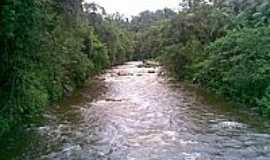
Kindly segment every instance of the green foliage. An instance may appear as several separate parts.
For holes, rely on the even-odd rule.
[[[268,116],[269,118],[270,116],[270,91],[269,87],[267,88],[266,89],[264,95],[262,98],[257,100],[258,105],[260,110],[263,114]]]
[[[137,43],[136,55],[133,57],[136,59],[144,59],[157,57],[160,53],[161,47],[163,42],[162,33],[161,35],[163,26],[161,24],[157,26],[153,26],[147,29],[141,33],[137,33],[136,37]]]
[[[234,23],[235,27],[239,28],[248,27],[258,27],[268,25],[270,24],[270,2],[266,0],[249,0],[245,1],[240,4],[239,5],[241,12],[240,11],[234,19]]]
[[[203,52],[204,48],[202,44],[198,41],[196,40],[192,40],[188,42],[187,43],[187,44],[183,46],[184,45],[174,45],[163,48],[161,52],[161,56],[159,58],[161,63],[165,65],[169,71],[173,73],[177,79],[182,80],[187,79],[191,80],[193,78],[193,74],[196,72],[198,67],[197,62],[199,62],[200,61],[202,57],[201,53]]]
[[[104,14],[104,10],[105,9],[100,6],[94,6],[97,4],[89,4],[91,5],[84,4],[87,8],[87,18],[90,24],[92,24],[94,28],[94,30],[97,34],[97,38],[102,42],[107,51],[105,51],[107,55],[103,58],[108,59],[107,62],[102,62],[104,63],[112,65],[121,64],[132,57],[134,45],[133,34],[130,32],[128,32],[128,21],[123,17],[119,14],[115,14],[109,15]],[[102,12],[101,16],[98,12]]]
[[[185,49],[181,46],[173,45],[174,46],[169,46],[164,48],[162,51],[164,52],[160,58],[160,61],[164,64],[165,64],[169,71],[170,71],[179,79],[183,79],[187,74],[187,68],[186,68],[190,62],[190,61],[183,51]]]
[[[132,36],[125,28],[119,28],[117,24],[115,23],[114,23],[113,19],[108,19],[105,21],[104,32],[102,36],[102,39],[108,50],[108,54],[111,64],[112,65],[121,64],[130,58],[130,57],[133,52],[133,48],[134,46]]]
[[[166,8],[162,10],[158,10],[154,12],[147,10],[142,12],[137,16],[133,17],[130,23],[130,29],[133,31],[137,32],[141,32],[150,27],[154,25],[156,25],[160,23],[161,21],[165,21],[169,19],[174,19],[172,18],[176,17],[176,13],[172,10],[168,8]]]
[[[205,57],[204,51],[206,46],[211,42],[216,40],[216,39],[225,35],[226,31],[227,23],[230,23],[230,18],[224,13],[220,10],[208,4],[202,2],[198,3],[196,2],[192,2],[191,7],[188,7],[177,15],[176,17],[163,26],[162,30],[161,38],[161,42],[159,48],[161,57],[159,58],[164,65],[170,67],[167,67],[171,72],[175,74],[178,79],[183,80],[190,80],[194,79],[194,75],[201,67],[199,64]],[[188,4],[186,1],[184,4]]]
[[[42,19],[44,12],[39,8],[41,4],[35,1],[28,0],[23,2],[6,0],[1,11],[1,27],[0,36],[1,42],[0,57],[2,61],[0,68],[0,77],[1,81],[0,90],[1,97],[0,104],[0,116],[1,121],[7,123],[0,127],[1,133],[6,129],[11,127],[8,125],[12,122],[21,121],[22,117],[26,117],[28,113],[30,114],[35,113],[39,110],[41,106],[47,103],[48,96],[44,88],[41,84],[40,77],[42,77],[42,72],[36,72],[39,65],[32,64],[39,61],[40,54],[38,54],[41,36],[40,31],[43,23],[38,19]]]
[[[270,41],[270,28],[266,27],[253,29],[245,29],[239,32],[230,32],[226,37],[222,38],[210,45],[208,50],[209,56],[205,62],[203,67],[198,76],[199,82],[218,93],[230,98],[237,102],[251,106],[258,106],[258,102],[263,101],[260,110],[264,111],[269,109],[269,106],[263,106],[268,105],[266,101],[268,93],[266,90],[270,85],[269,81],[270,77],[270,63],[269,59],[270,57],[269,53],[270,47],[269,43]]]
[[[145,12],[134,19],[133,23],[139,26],[132,29],[136,32],[136,53],[139,58],[152,58],[158,56],[161,63],[165,65],[170,72],[176,77],[181,80],[189,80],[228,98],[233,101],[247,106],[252,108],[256,108],[263,114],[270,116],[269,69],[269,47],[270,37],[269,32],[270,2],[267,0],[212,0],[209,3],[203,0],[181,0],[180,4],[183,8],[177,15],[165,20],[162,18],[155,19],[152,12]]]
[[[130,39],[132,38],[125,28],[113,19],[108,23],[101,14],[96,13],[98,7],[94,4],[89,5],[88,9],[84,13],[81,0],[75,0],[71,1],[67,0],[62,1],[50,0],[4,0],[3,5],[1,1],[0,20],[0,81],[0,136],[13,127],[19,124],[24,123],[42,111],[45,107],[67,95],[76,88],[82,86],[87,79],[112,64],[121,63],[128,59],[133,47]],[[110,42],[105,38],[110,36]]]
[[[178,14],[169,9],[159,10],[155,12],[147,11],[141,13],[130,21],[118,13],[107,16],[104,8],[94,3],[82,3],[82,0],[15,0],[2,0],[0,8],[0,98],[0,136],[6,131],[40,113],[45,107],[67,95],[76,88],[82,86],[85,81],[110,65],[120,64],[131,59],[158,58],[180,80],[191,80],[235,101],[245,105],[257,108],[266,115],[270,115],[269,53],[270,32],[269,25],[270,13],[268,0],[212,0],[210,4],[203,0],[182,0],[180,4],[184,7]]]
[[[135,52],[134,51],[133,59],[139,59],[141,60],[147,58],[153,58],[159,56],[161,51],[162,45],[165,40],[163,36],[164,31],[163,29],[167,28],[168,22],[172,19],[176,17],[176,13],[173,10],[166,8],[162,10],[158,10],[154,12],[148,11],[141,12],[138,16],[133,17],[128,27],[131,32],[134,33],[133,39],[135,40],[134,44],[134,48]]]

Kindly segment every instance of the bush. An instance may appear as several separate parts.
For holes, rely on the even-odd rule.
[[[234,101],[252,107],[260,107],[260,111],[263,112],[270,109],[269,102],[266,102],[269,98],[267,89],[270,85],[270,53],[269,55],[270,47],[270,27],[262,27],[255,29],[244,29],[241,31],[230,32],[227,36],[218,40],[210,45],[208,49],[209,57],[203,63],[203,67],[197,77],[201,85],[206,86],[217,93],[230,98]]]
[[[198,68],[197,64],[201,59],[203,56],[203,52],[204,48],[202,44],[198,41],[194,40],[189,40],[191,41],[187,42],[185,46],[179,45],[174,45],[166,47],[162,51],[161,55],[163,55],[159,58],[161,62],[162,63],[167,67],[169,71],[171,71],[176,78],[180,80],[184,80],[188,79],[191,80],[193,76],[193,74],[197,72]]]
[[[181,51],[183,51],[183,47],[180,46],[182,45],[171,45],[173,46],[164,47],[166,48],[162,50],[162,56],[159,58],[162,64],[164,64],[167,68],[176,78],[180,80],[184,79],[187,73],[187,67],[190,63],[190,60],[184,52]]]

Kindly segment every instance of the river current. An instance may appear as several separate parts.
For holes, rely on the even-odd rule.
[[[81,90],[76,94],[68,98],[59,106],[55,106],[44,114],[45,120],[41,124],[28,128],[25,134],[21,135],[24,143],[16,143],[14,149],[6,149],[3,159],[10,159],[15,155],[14,159],[31,160],[270,160],[270,139],[269,124],[264,120],[258,119],[250,114],[241,112],[236,108],[218,99],[212,98],[206,93],[191,88],[178,82],[177,83],[164,75],[161,66],[147,66],[140,62],[129,62],[124,65],[118,66],[108,70],[87,87]],[[6,153],[13,151],[20,151],[16,153]]]

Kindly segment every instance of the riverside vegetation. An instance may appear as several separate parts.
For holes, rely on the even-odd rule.
[[[102,7],[92,3],[82,5],[82,0],[66,0],[62,1],[54,0],[5,0],[1,2],[0,35],[0,57],[1,61],[0,66],[0,134],[19,124],[25,123],[30,118],[43,110],[48,105],[59,100],[65,95],[69,94],[76,88],[81,86],[89,76],[92,77],[103,69],[111,65],[120,64],[129,59],[133,49],[133,42],[131,34],[122,26],[119,25],[120,21],[117,14],[109,16],[105,15],[105,11]]]
[[[159,10],[155,12],[145,11],[134,17],[129,21],[119,14],[108,15],[103,7],[93,3],[85,3],[81,0],[15,0],[4,0],[0,5],[0,98],[0,136],[14,127],[25,123],[34,116],[43,111],[45,107],[60,100],[64,96],[69,94],[76,88],[82,86],[85,81],[109,66],[120,64],[128,60],[135,59],[157,58],[176,77],[180,80],[187,80],[244,106],[255,109],[264,116],[270,116],[270,13],[270,2],[266,0],[213,0],[209,2],[201,0],[180,0],[181,11],[177,12],[170,9]]]
[[[137,34],[137,39],[144,39],[137,47],[136,52],[146,57],[158,57],[158,60],[167,67],[176,78],[194,83],[212,92],[225,97],[234,102],[247,108],[251,108],[264,116],[270,116],[270,58],[270,42],[270,29],[269,25],[270,21],[270,2],[267,0],[213,0],[209,2],[201,0],[184,0],[180,2],[182,10],[175,15],[164,10],[168,19],[162,19],[148,23],[134,23],[133,26],[141,26],[141,30]],[[155,19],[152,13],[145,12],[140,15],[141,22],[150,22],[144,19],[151,16]],[[159,15],[158,11],[155,15]]]

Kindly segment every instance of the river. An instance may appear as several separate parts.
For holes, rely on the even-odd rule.
[[[270,160],[270,128],[267,120],[260,119],[253,115],[240,110],[218,98],[213,98],[206,93],[174,81],[163,74],[161,66],[145,66],[140,62],[129,62],[124,65],[114,67],[98,77],[92,82],[59,105],[51,108],[44,115],[44,119],[40,124],[29,127],[6,142],[1,152],[0,159],[7,160],[13,159],[24,160]]]

